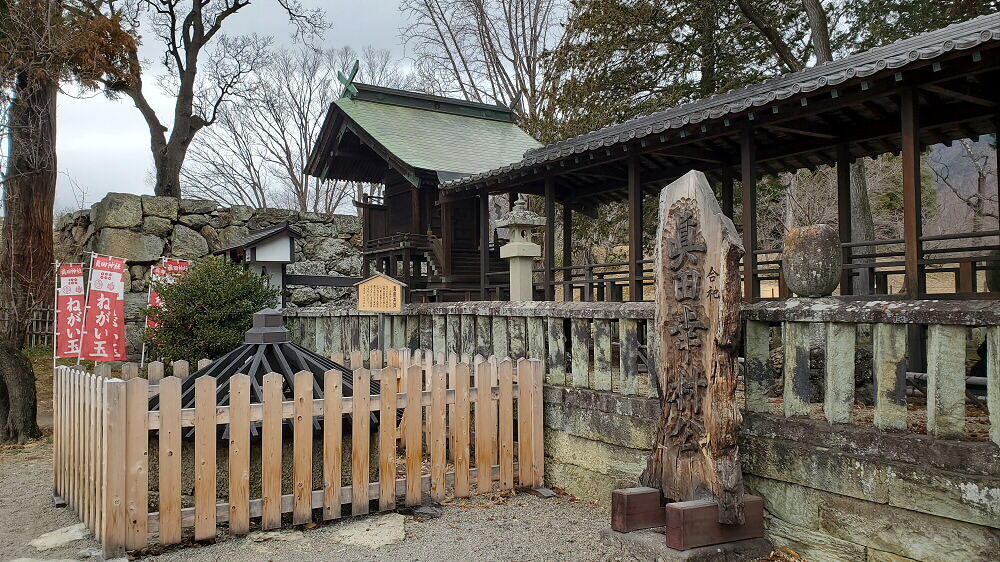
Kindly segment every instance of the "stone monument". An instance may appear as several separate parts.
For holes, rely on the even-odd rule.
[[[497,221],[497,226],[509,228],[511,241],[500,248],[500,256],[510,261],[510,301],[533,301],[532,280],[532,274],[534,259],[541,256],[541,246],[531,241],[531,233],[536,228],[544,226],[546,219],[527,209],[526,200],[518,199],[511,210]]]
[[[737,350],[740,339],[740,313],[742,301],[739,264],[744,252],[734,224],[724,215],[703,172],[692,171],[661,190],[655,259],[656,295],[653,353],[662,409],[654,449],[642,478],[643,485],[659,488],[670,501],[709,500],[717,503],[719,524],[744,523],[743,483],[737,443],[740,414],[735,398],[738,371]]]

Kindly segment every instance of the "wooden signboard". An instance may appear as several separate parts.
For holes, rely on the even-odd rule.
[[[662,410],[654,450],[642,479],[644,485],[660,488],[670,501],[709,500],[717,502],[719,523],[743,523],[743,484],[737,444],[740,416],[735,398],[737,379],[737,351],[740,327],[741,290],[739,264],[744,251],[733,223],[723,213],[704,174],[693,170],[662,190],[659,202],[659,221],[655,259],[656,294],[654,350],[653,354]]]
[[[377,274],[354,285],[358,290],[358,310],[363,312],[396,313],[401,312],[404,302],[404,289],[407,285],[384,274]]]

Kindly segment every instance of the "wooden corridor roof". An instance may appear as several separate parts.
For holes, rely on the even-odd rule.
[[[645,191],[650,193],[693,168],[718,178],[721,169],[739,164],[740,136],[750,129],[758,145],[757,161],[762,173],[773,174],[837,162],[837,145],[847,141],[852,158],[900,151],[900,92],[915,87],[921,112],[920,141],[923,146],[996,132],[1000,79],[1000,14],[991,14],[767,81],[641,117],[532,150],[517,162],[442,184],[448,197],[457,199],[480,191],[541,193],[545,177],[559,176],[556,198],[571,202],[580,210],[620,198],[626,184],[628,158],[639,154],[641,182]]]

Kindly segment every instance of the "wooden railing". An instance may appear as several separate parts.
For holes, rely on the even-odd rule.
[[[1000,258],[995,253],[999,249],[1000,230],[923,236],[919,240],[924,247],[919,260],[921,275],[928,288],[921,297],[934,298],[981,298],[1000,298],[1000,293],[985,286],[985,276],[988,271],[1000,268]],[[901,293],[905,286],[904,239],[886,239],[840,244],[845,254],[844,277],[852,279],[852,286],[866,287],[865,294],[886,296]],[[786,298],[790,296],[781,276],[781,246],[770,249],[758,249],[754,251],[755,260],[754,277],[763,298]],[[845,292],[841,286],[841,294],[858,293],[852,289]]]
[[[386,314],[381,317],[347,308],[309,308],[285,310],[286,324],[294,341],[321,354],[349,354],[356,349],[366,353],[373,349],[402,347],[427,349],[433,352],[535,359],[545,361],[547,383],[618,392],[628,395],[657,396],[647,345],[653,312],[652,303],[568,302],[499,302],[474,301],[459,303],[408,304],[400,314]]]
[[[924,300],[850,301],[831,299],[791,299],[744,306],[746,404],[749,411],[766,412],[779,408],[785,417],[822,415],[831,423],[870,423],[880,430],[921,431],[938,438],[975,439],[988,433],[989,439],[1000,445],[1000,307],[989,301]],[[824,363],[821,399],[816,401],[815,377],[809,372],[818,347]],[[856,379],[871,383],[873,403],[870,407],[856,407]],[[871,373],[855,372],[862,349],[871,356]],[[783,347],[783,367],[779,374],[772,369],[772,350]],[[967,374],[967,360],[978,359],[973,373]],[[780,389],[780,398],[770,398],[775,389]],[[985,342],[969,341],[973,336]]]
[[[379,380],[381,393],[342,396],[342,371],[328,370],[320,383],[308,370],[294,374],[294,384],[283,384],[284,376],[274,372],[263,376],[263,403],[250,403],[250,377],[237,374],[228,381],[228,403],[217,404],[216,379],[206,376],[195,380],[195,408],[181,408],[181,378],[169,375],[153,388],[145,378],[125,380],[103,377],[70,367],[59,367],[55,373],[54,490],[81,518],[101,542],[104,558],[121,557],[125,551],[145,548],[155,533],[163,546],[181,542],[182,529],[194,527],[194,540],[214,540],[219,523],[227,523],[230,534],[247,534],[251,519],[259,518],[262,530],[281,526],[282,514],[291,513],[293,524],[309,523],[318,509],[323,520],[340,518],[349,504],[351,516],[368,513],[376,499],[378,511],[394,509],[398,495],[407,506],[420,505],[425,492],[440,502],[450,486],[458,498],[499,489],[540,486],[544,475],[542,419],[542,363],[452,356],[432,361],[429,352],[390,351],[384,367],[381,352],[370,356],[369,367],[353,369],[353,389],[369,388],[370,380]],[[182,504],[182,471],[194,470],[194,505]],[[261,458],[260,497],[251,498],[251,456]],[[292,426],[291,458],[282,460],[283,425]],[[320,446],[322,482],[313,482],[313,448]],[[218,465],[228,466],[228,491],[217,489]],[[405,461],[405,477],[397,478],[397,438]],[[292,476],[291,494],[282,489],[282,464]],[[361,411],[367,415],[353,417],[346,432],[341,418]],[[322,383],[325,398],[313,399],[313,387]],[[156,479],[150,478],[150,455],[156,455]],[[158,408],[150,410],[150,396],[158,394]],[[193,450],[183,444],[193,436]],[[354,364],[361,365],[361,354],[355,354]],[[450,456],[455,469],[447,471]],[[347,442],[350,454],[341,454]]]

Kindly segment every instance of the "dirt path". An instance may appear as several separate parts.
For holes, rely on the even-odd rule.
[[[481,497],[447,503],[440,518],[422,521],[393,514],[350,519],[317,527],[311,530],[286,529],[266,540],[259,533],[251,538],[224,537],[214,545],[189,547],[141,558],[161,562],[238,561],[303,561],[322,559],[355,561],[376,560],[424,561],[479,560],[515,561],[538,560],[630,560],[622,553],[600,543],[598,532],[608,524],[609,512],[604,508],[564,496],[547,500],[523,494],[508,498]],[[92,539],[85,539],[41,553],[27,543],[44,533],[78,523],[71,510],[53,507],[51,496],[51,444],[41,440],[20,449],[0,449],[0,560],[6,561],[21,558],[46,559],[86,559],[97,553],[98,544]],[[375,548],[346,543],[386,533],[385,528],[395,532],[400,541]]]

